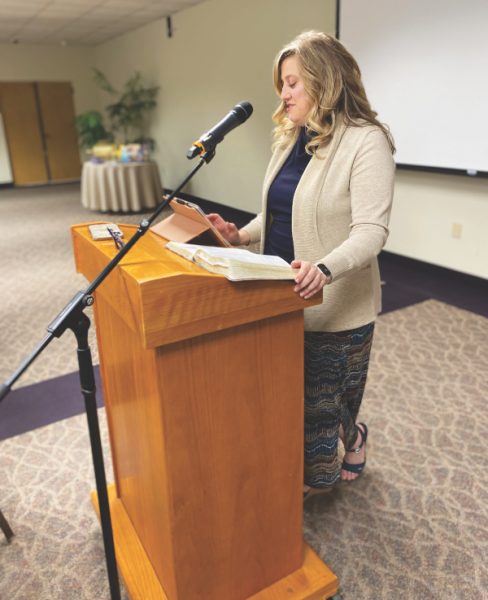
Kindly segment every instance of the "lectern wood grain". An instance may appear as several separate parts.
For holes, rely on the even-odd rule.
[[[114,486],[110,485],[108,491],[114,531],[114,535],[119,568],[131,600],[169,600],[164,591],[147,557],[131,522],[126,513],[120,500],[116,495]],[[308,545],[304,544],[303,551],[303,563],[301,568],[254,595],[246,600],[325,600],[336,594],[338,587],[337,578]],[[92,501],[97,512],[99,514],[98,500],[96,492],[92,492]]]
[[[291,282],[244,282],[236,284],[203,271],[164,249],[164,242],[148,233],[96,291],[95,317],[116,484],[117,509],[132,524],[134,533],[168,600],[271,600],[275,598],[320,598],[319,592],[337,589],[337,579],[317,558],[312,577],[307,574],[311,559],[304,562],[302,532],[303,435],[303,308],[319,300],[304,302],[292,290]],[[114,254],[113,242],[92,242],[85,225],[72,228],[77,267],[91,280]],[[283,596],[283,589],[293,590],[293,584],[301,595]],[[134,229],[121,227],[128,238]]]
[[[110,275],[97,291],[138,335],[144,347],[151,348],[214,331],[293,311],[300,311],[321,301],[318,296],[306,302],[297,296],[290,281],[276,282],[262,281],[230,283],[223,276],[212,274],[171,252],[165,250],[165,240],[149,232],[144,238],[123,260],[119,268]],[[77,267],[88,279],[93,279],[116,253],[112,240],[92,242],[87,226],[74,226],[74,250]],[[120,226],[128,239],[135,232],[136,226]]]

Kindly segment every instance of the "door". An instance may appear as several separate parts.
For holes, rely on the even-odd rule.
[[[78,146],[77,135],[74,124],[75,116],[73,98],[73,89],[70,82],[38,82],[37,86],[41,118],[42,122],[48,170],[51,181],[67,180],[80,178],[80,156]]]
[[[14,181],[17,185],[48,183],[48,174],[38,113],[35,84],[30,82],[0,83],[0,110],[2,114]]]
[[[79,180],[81,171],[79,150],[74,122],[73,88],[70,82],[2,82],[0,86],[0,110],[2,114],[13,175],[15,185],[32,185],[65,180]]]

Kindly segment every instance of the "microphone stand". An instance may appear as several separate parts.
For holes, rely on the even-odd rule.
[[[75,336],[78,344],[77,351],[81,392],[84,398],[89,432],[93,465],[97,491],[111,600],[120,600],[120,589],[116,564],[112,524],[111,520],[103,455],[96,402],[96,388],[91,353],[88,341],[88,330],[90,326],[90,319],[83,313],[84,309],[94,303],[93,293],[129,251],[147,231],[151,225],[169,203],[183,188],[204,164],[210,162],[215,155],[215,147],[203,149],[198,163],[170,195],[166,196],[150,217],[141,221],[136,232],[84,291],[79,291],[75,295],[49,325],[47,329],[48,333],[5,383],[0,385],[0,402],[6,397],[13,385],[55,337],[60,338],[67,329],[71,329]]]

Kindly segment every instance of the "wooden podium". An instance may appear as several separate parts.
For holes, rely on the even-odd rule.
[[[97,289],[94,307],[102,378],[116,484],[109,490],[118,566],[132,600],[324,600],[337,592],[337,578],[302,539],[303,430],[303,308],[318,303],[318,299],[304,301],[294,293],[290,282],[255,281],[235,283],[207,272],[164,248],[165,240],[149,231]],[[76,269],[92,281],[117,252],[112,240],[92,241],[87,224],[72,226]],[[120,226],[127,240],[135,232],[136,226]]]

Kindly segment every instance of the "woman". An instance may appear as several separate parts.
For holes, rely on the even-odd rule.
[[[366,381],[375,317],[380,310],[380,282],[377,255],[386,243],[394,180],[393,142],[387,128],[377,120],[366,96],[357,63],[340,42],[328,35],[312,31],[301,34],[277,55],[274,65],[274,84],[281,101],[273,116],[276,125],[273,154],[264,179],[262,212],[241,230],[214,213],[208,216],[222,234],[235,246],[259,242],[261,252],[280,255],[298,269],[293,289],[305,299],[323,290],[323,304],[305,309],[305,497],[329,488],[340,479],[352,481],[363,471],[366,461],[367,425],[356,421]],[[345,455],[341,466],[338,456],[338,438],[344,443]]]

